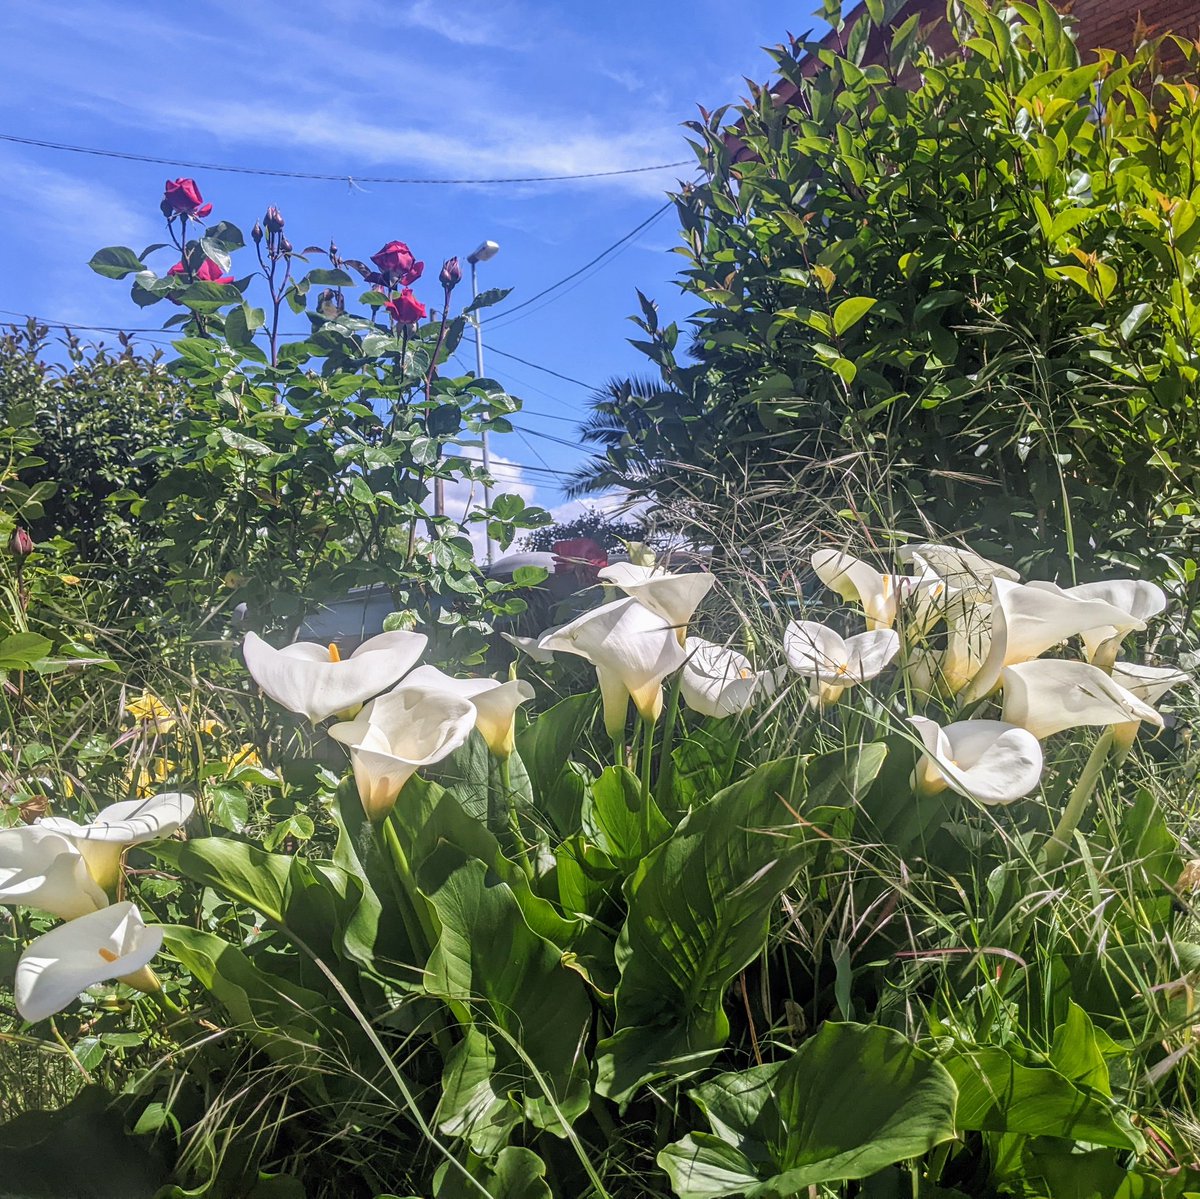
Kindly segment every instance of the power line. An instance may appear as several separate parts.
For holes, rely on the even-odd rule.
[[[202,171],[209,171],[326,182],[347,182],[352,184],[441,185],[521,184],[570,181],[645,173],[690,165],[689,160],[635,167],[568,174],[516,177],[468,178],[397,177],[322,173],[199,162],[63,143],[11,134],[0,133],[0,140],[21,145],[77,154]]]
[[[490,345],[487,345],[487,351],[515,361],[549,375],[591,391],[599,390],[596,386],[566,375]]]
[[[615,242],[608,246],[592,259],[576,270],[521,303],[508,308],[501,309],[489,320],[482,323],[489,324],[493,321],[508,317],[528,306],[580,275],[606,257],[615,250],[630,240],[674,205],[674,200],[669,200],[649,217]]]

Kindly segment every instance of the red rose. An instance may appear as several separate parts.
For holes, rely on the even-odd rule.
[[[195,281],[205,281],[223,284],[234,283],[234,277],[222,275],[220,267],[213,260],[206,258],[201,266],[195,273]],[[183,262],[178,262],[168,270],[168,276],[184,275],[185,268]]]
[[[420,278],[425,264],[416,260],[406,244],[398,241],[390,241],[370,259],[379,268],[380,278],[368,280],[374,282],[381,282],[393,287],[397,286],[408,287]]]
[[[595,581],[599,571],[608,565],[608,558],[606,550],[590,538],[583,537],[555,542],[550,549],[555,556],[555,575],[572,574],[581,580]]]
[[[393,298],[384,306],[397,322],[401,324],[412,324],[426,316],[426,306],[417,300],[409,288],[405,287],[398,297]]]
[[[212,203],[204,203],[197,184],[192,178],[181,178],[173,181],[168,180],[165,185],[164,195],[160,207],[165,216],[169,218],[178,215],[194,219],[203,219],[212,212]]]

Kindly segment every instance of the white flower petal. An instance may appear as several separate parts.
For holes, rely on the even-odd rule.
[[[693,712],[712,717],[726,717],[746,712],[755,701],[773,694],[776,684],[774,673],[769,671],[755,672],[750,661],[744,654],[699,638],[689,637],[684,645],[689,657],[683,668],[680,685],[682,699]]]
[[[108,898],[89,873],[83,857],[73,840],[41,824],[0,830],[0,904],[18,905],[39,909],[62,919],[70,920],[107,906]]]
[[[331,737],[349,746],[360,799],[369,818],[375,822],[387,815],[407,780],[417,769],[438,762],[465,743],[476,720],[476,709],[469,700],[433,687],[402,687],[379,697],[353,720],[336,724],[328,730]]]
[[[1136,579],[1116,579],[1097,581],[1067,588],[1066,592],[1079,598],[1104,602],[1144,622],[1163,612],[1168,604],[1165,592],[1152,582]],[[1111,665],[1127,632],[1112,626],[1101,626],[1081,632],[1088,660],[1104,666]]]
[[[1003,668],[1001,676],[1003,691],[1002,720],[1026,729],[1040,740],[1066,729],[1082,726],[1104,726],[1145,720],[1161,728],[1164,720],[1155,709],[1128,691],[1103,671],[1088,663],[1055,659],[1038,659]]]
[[[124,901],[69,921],[31,942],[17,964],[14,988],[16,1007],[23,1018],[32,1022],[47,1018],[69,1006],[83,990],[98,983],[135,974],[146,966],[161,947],[164,931],[160,926],[146,926],[134,904]]]
[[[882,629],[854,635],[846,639],[845,644],[849,653],[849,667],[848,674],[851,681],[864,682],[875,678],[881,673],[897,654],[899,649],[899,636],[893,629]]]
[[[424,687],[466,699],[474,706],[476,713],[476,727],[494,754],[501,757],[509,756],[514,748],[514,727],[517,707],[535,697],[534,688],[524,680],[497,681],[489,678],[459,679],[445,674],[433,666],[425,665],[416,669],[402,682],[401,687]]]
[[[1018,582],[1020,575],[1015,570],[982,557],[970,550],[942,544],[919,543],[900,546],[895,553],[899,561],[913,563],[919,573],[932,572],[957,589],[971,596],[985,600],[990,597],[993,579],[999,578]]]
[[[640,566],[624,562],[612,564],[601,569],[598,574],[599,580],[615,585],[646,608],[660,617],[676,630],[684,630],[700,603],[715,583],[715,576],[704,571],[675,574],[658,568]]]
[[[1007,804],[1026,796],[1039,784],[1043,768],[1043,754],[1038,740],[1026,729],[1002,721],[974,720],[955,722],[943,728],[922,717],[909,717],[920,733],[926,751],[916,773],[930,791],[930,783],[939,781],[960,794],[986,804]]]
[[[396,683],[416,662],[426,647],[427,639],[423,634],[406,631],[394,631],[368,639],[347,659],[333,662],[326,648],[308,643],[298,643],[281,650],[274,649],[254,633],[248,633],[243,643],[243,654],[247,668],[257,684],[266,694],[289,710],[305,716],[314,724],[336,713],[351,709]]]
[[[672,623],[631,597],[597,608],[542,636],[538,643],[543,650],[571,653],[584,658],[603,671],[609,683],[618,678],[644,718],[655,719],[662,706],[661,685],[663,679],[681,666],[687,657]]]
[[[818,550],[811,555],[811,564],[818,577],[844,600],[861,604],[866,617],[868,630],[891,628],[894,622],[903,584],[902,577],[881,573],[868,563],[853,556],[837,550]]]
[[[1102,601],[1082,599],[1067,593],[1053,584],[1042,582],[1024,585],[998,578],[993,581],[992,634],[988,654],[976,676],[966,690],[964,700],[968,702],[988,695],[996,688],[1003,667],[1035,659],[1051,647],[1087,630],[1110,624],[1124,632],[1144,626],[1144,622]]]
[[[1161,667],[1118,661],[1112,666],[1111,679],[1137,698],[1151,704],[1157,703],[1169,690],[1192,682],[1192,676],[1176,667]]]

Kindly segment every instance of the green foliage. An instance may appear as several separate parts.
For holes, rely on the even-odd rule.
[[[659,369],[660,380],[636,380],[600,402],[588,434],[604,452],[580,477],[580,487],[620,484],[658,501],[671,519],[700,521],[697,536],[710,540],[729,503],[763,515],[759,533],[743,518],[737,542],[773,546],[804,537],[821,504],[853,511],[871,525],[967,530],[975,545],[1026,568],[1040,560],[1055,570],[1087,548],[1102,560],[1141,564],[1154,554],[1155,573],[1190,585],[1196,574],[1197,313],[1191,297],[1199,256],[1196,48],[1178,38],[1166,44],[1183,75],[1162,76],[1154,43],[1127,60],[1108,51],[1082,65],[1065,20],[1051,6],[962,4],[961,48],[939,62],[923,49],[915,14],[893,33],[884,28],[879,60],[865,58],[871,5],[838,53],[800,41],[773,51],[786,104],[764,87],[747,104],[715,110],[691,125],[704,178],[678,195],[684,291],[698,303],[685,356],[676,325],[665,326],[643,296],[638,346]]]

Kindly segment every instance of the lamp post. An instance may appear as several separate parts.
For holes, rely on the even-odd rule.
[[[478,263],[488,261],[498,253],[500,247],[497,242],[485,239],[468,257],[471,273],[472,300],[478,298],[477,269]],[[471,314],[475,336],[477,378],[484,378],[484,364],[480,314],[478,308]],[[491,493],[490,486],[486,479],[490,471],[490,458],[488,433],[485,427],[482,436],[482,464],[485,476],[483,491],[485,509],[490,507]],[[493,563],[494,549],[493,539],[488,531],[486,545],[486,559],[489,566]]]

